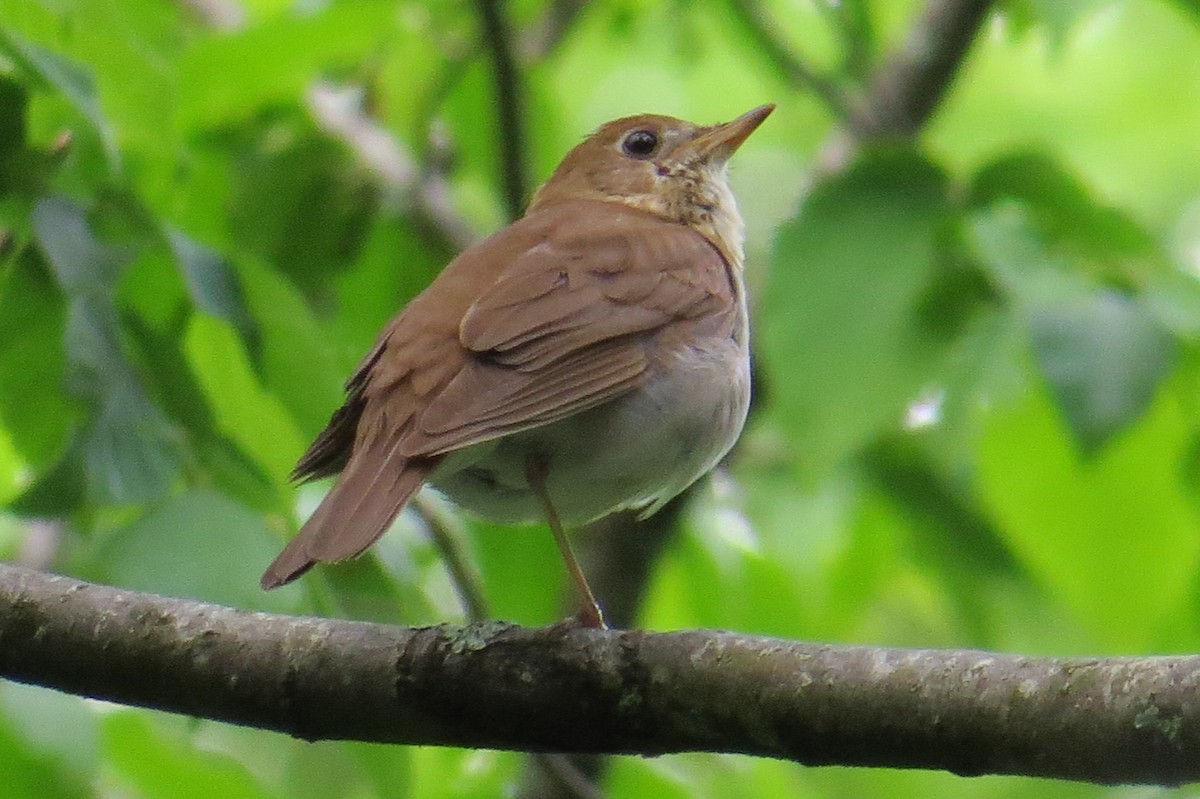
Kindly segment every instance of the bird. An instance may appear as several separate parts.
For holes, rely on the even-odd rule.
[[[301,458],[292,476],[301,482],[337,475],[327,496],[261,577],[266,590],[297,579],[315,564],[359,556],[384,534],[412,496],[427,482],[467,511],[501,523],[546,520],[581,599],[578,623],[604,629],[602,612],[563,530],[623,509],[650,516],[714,467],[732,447],[742,430],[750,402],[749,321],[743,275],[744,224],[727,179],[727,160],[775,109],[766,103],[724,124],[702,126],[664,115],[645,114],[608,121],[571,150],[536,193],[522,218],[458,255],[388,323],[346,384],[346,399]]]

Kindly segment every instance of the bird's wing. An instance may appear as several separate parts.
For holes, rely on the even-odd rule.
[[[691,229],[619,207],[600,211],[612,217],[589,225],[562,225],[511,262],[493,286],[469,306],[459,326],[459,340],[469,355],[462,369],[430,401],[403,442],[403,452],[411,457],[436,455],[523,429],[548,424],[600,404],[637,386],[646,373],[657,334],[672,323],[726,317],[732,331],[736,297],[726,261],[708,241]]]

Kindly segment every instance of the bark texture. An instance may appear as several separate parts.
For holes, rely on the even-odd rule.
[[[967,650],[901,650],[812,644],[714,631],[644,632],[555,627],[530,629],[497,622],[409,629],[365,623],[261,614],[110,588],[0,564],[0,676],[92,697],[283,732],[304,738],[484,747],[547,752],[657,754],[688,751],[730,752],[789,759],[803,763],[943,769],[962,774],[1013,774],[1105,782],[1180,783],[1200,778],[1200,656],[1086,659],[1034,658]]]

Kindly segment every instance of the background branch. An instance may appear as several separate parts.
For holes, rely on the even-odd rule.
[[[477,622],[489,619],[491,614],[479,573],[464,552],[463,531],[457,521],[425,496],[419,495],[412,500],[411,505],[423,522],[456,591],[459,596],[467,621]]]
[[[426,165],[418,164],[411,152],[397,137],[368,115],[363,106],[363,91],[356,87],[339,87],[324,81],[317,81],[310,86],[306,94],[307,106],[322,129],[345,144],[382,189],[385,197],[395,198],[408,207],[423,226],[435,232],[445,246],[455,253],[476,243],[481,238],[452,202],[445,172],[436,161]],[[430,148],[437,157],[447,145],[434,138]]]
[[[761,4],[750,0],[730,0],[729,7],[752,36],[760,51],[774,66],[781,73],[799,89],[811,91],[820,99],[835,118],[845,121],[851,117],[851,100],[840,85],[815,69],[793,49],[778,33],[778,27]]]
[[[526,144],[519,72],[513,50],[513,42],[500,0],[478,0],[477,7],[483,31],[483,38],[491,62],[495,91],[501,181],[507,215],[512,220],[523,215],[528,197],[526,178]]]
[[[731,752],[792,759],[806,764],[938,768],[962,774],[1016,774],[1107,782],[1182,782],[1200,779],[1200,657],[1081,659],[1030,658],[963,650],[908,650],[818,645],[710,631],[655,633],[553,627],[534,630],[501,623],[407,629],[357,622],[275,616],[109,588],[0,564],[0,675],[97,698],[284,732],[306,739],[338,739],[564,752],[660,754],[687,751]]]
[[[930,0],[912,27],[903,46],[888,57],[873,73],[867,98],[853,116],[850,127],[855,138],[863,139],[887,136],[910,136],[916,134],[936,109],[956,76],[971,45],[992,6],[991,0]]]

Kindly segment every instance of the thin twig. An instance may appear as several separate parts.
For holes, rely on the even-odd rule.
[[[423,496],[419,495],[410,504],[428,529],[431,539],[439,553],[462,604],[466,617],[472,622],[485,621],[491,615],[479,572],[468,562],[463,552],[463,532],[458,522]]]
[[[476,4],[482,27],[483,38],[492,64],[495,92],[498,133],[500,144],[500,162],[502,187],[508,218],[515,219],[522,215],[528,194],[526,180],[526,151],[522,94],[519,72],[513,52],[513,42],[500,0],[477,0]]]
[[[870,90],[847,119],[845,127],[832,133],[814,158],[813,176],[818,179],[839,172],[848,165],[863,142],[874,139],[915,137],[925,125],[944,98],[993,4],[991,0],[930,0],[910,29],[904,44],[882,62],[873,72]]]
[[[539,20],[529,28],[522,38],[521,53],[526,62],[544,58],[551,54],[565,39],[582,12],[589,4],[584,0],[555,0],[549,4]]]
[[[811,90],[837,119],[845,121],[851,118],[853,103],[845,90],[834,81],[818,72],[796,53],[789,46],[778,34],[776,27],[760,4],[751,0],[729,0],[730,7],[754,38],[760,51],[791,81],[800,87]]]
[[[560,754],[540,754],[536,760],[542,765],[547,775],[551,777],[566,795],[578,799],[605,799],[606,795],[575,762],[579,759],[588,758],[595,760],[594,756],[579,755],[571,756]],[[527,791],[520,794],[522,796],[545,796],[545,792],[536,794]]]
[[[184,9],[191,12],[202,24],[214,30],[226,32],[240,30],[245,26],[246,18],[245,10],[240,3],[230,0],[179,0],[178,4]]]

